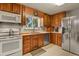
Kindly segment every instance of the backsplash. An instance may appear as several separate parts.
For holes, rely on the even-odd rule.
[[[61,26],[57,27],[53,26],[52,28],[52,32],[62,32],[62,27]]]
[[[25,26],[24,25],[21,29],[21,32],[36,32],[41,31],[45,31],[44,27],[34,28],[28,28]]]

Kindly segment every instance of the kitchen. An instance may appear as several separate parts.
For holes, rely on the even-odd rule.
[[[53,55],[58,56],[56,55],[61,56],[70,56],[79,55],[78,38],[78,24],[77,20],[78,22],[79,10],[79,3],[65,3],[61,5],[60,6],[53,3],[54,4],[48,3],[0,3],[0,56],[55,56]],[[73,30],[70,29],[74,28],[73,29]],[[70,20],[72,19],[73,21]],[[75,24],[76,22],[76,26]],[[73,28],[72,26],[73,24]],[[66,21],[67,20],[69,21]],[[74,47],[76,48],[73,48]]]

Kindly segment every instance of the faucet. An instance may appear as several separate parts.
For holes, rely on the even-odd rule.
[[[35,27],[33,27],[33,32],[35,32]]]

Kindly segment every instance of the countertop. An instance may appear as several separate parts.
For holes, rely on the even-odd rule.
[[[60,32],[30,32],[32,33],[23,32],[22,34],[21,32],[22,36],[29,35],[34,35],[43,34],[50,33],[54,33],[63,34]]]
[[[29,35],[35,35],[42,34],[51,33],[49,32],[33,32],[29,33],[26,32],[22,33],[22,36]]]
[[[58,33],[63,34],[60,32],[50,32],[53,33]]]

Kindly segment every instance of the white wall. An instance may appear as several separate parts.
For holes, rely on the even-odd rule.
[[[79,18],[79,8],[77,9],[71,10],[66,13],[66,16],[78,16]]]

